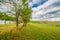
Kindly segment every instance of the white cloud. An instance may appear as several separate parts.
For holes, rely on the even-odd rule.
[[[46,20],[50,21],[60,21],[60,17],[56,18],[52,18]]]
[[[60,7],[53,7],[55,8],[49,9],[47,10],[46,13],[49,12],[60,10]]]
[[[39,3],[41,0],[33,0],[32,3],[35,4]]]

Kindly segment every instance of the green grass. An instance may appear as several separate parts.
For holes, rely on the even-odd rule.
[[[57,26],[49,24],[45,24],[33,23],[28,23],[27,27],[25,27],[21,30],[15,30],[12,32],[12,36],[10,37],[14,38],[12,40],[60,40],[60,27],[55,27]],[[11,40],[11,38],[9,39],[10,40]],[[7,35],[7,37],[8,37],[8,36]]]
[[[33,23],[29,23],[31,24],[27,24],[29,25],[24,29],[22,33],[21,40],[60,40],[60,27],[56,27],[52,25],[44,24],[39,24],[35,23],[37,24]]]

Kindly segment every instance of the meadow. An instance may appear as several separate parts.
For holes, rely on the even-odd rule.
[[[37,23],[35,23],[31,22],[33,23],[28,23],[26,27],[23,27],[20,31],[20,29],[22,26],[22,24],[20,24],[18,29],[16,29],[15,25],[11,24],[12,25],[1,25],[0,28],[0,40],[60,40],[60,27],[58,25],[57,27],[55,23],[55,25],[46,23],[41,23],[43,22]]]

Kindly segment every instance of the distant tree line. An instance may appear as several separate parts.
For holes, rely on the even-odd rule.
[[[15,21],[16,18],[12,16],[10,16],[4,12],[0,12],[0,20],[4,20],[6,25],[6,21]]]

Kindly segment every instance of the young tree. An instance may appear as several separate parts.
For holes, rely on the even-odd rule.
[[[26,26],[27,22],[29,22],[31,17],[31,13],[32,13],[31,7],[29,7],[27,0],[22,0],[22,4],[23,8],[21,8],[21,13],[23,14],[19,15],[22,17],[23,25],[24,26]]]

